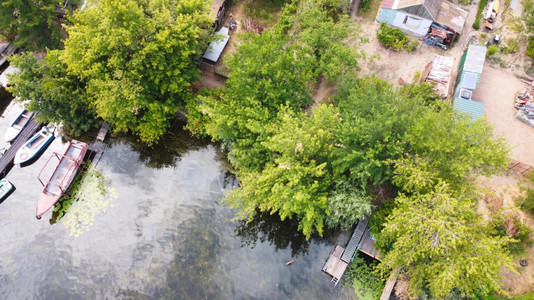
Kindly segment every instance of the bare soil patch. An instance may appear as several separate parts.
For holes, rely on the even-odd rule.
[[[523,197],[523,193],[519,188],[521,177],[520,173],[510,172],[508,174],[489,177],[480,177],[478,180],[478,186],[484,190],[484,196],[479,203],[478,212],[487,218],[491,212],[496,212],[508,214],[517,218],[524,224],[534,229],[534,221],[533,217],[518,209],[515,202],[518,197]],[[504,269],[501,271],[502,281],[505,290],[512,296],[515,296],[527,293],[534,290],[534,246],[527,250],[527,257],[519,257],[515,258],[518,274],[512,272]],[[519,260],[523,258],[528,261],[528,265],[525,267],[520,266]]]

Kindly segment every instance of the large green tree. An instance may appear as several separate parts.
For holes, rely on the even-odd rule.
[[[91,106],[83,83],[75,76],[67,74],[65,65],[61,60],[61,50],[54,50],[49,52],[43,60],[38,61],[34,55],[28,52],[10,58],[10,63],[20,69],[19,73],[12,74],[9,79],[10,85],[8,89],[12,94],[22,101],[30,100],[27,107],[30,111],[39,112],[37,118],[43,122],[62,123],[71,134],[78,135],[99,124],[99,120]]]
[[[86,10],[75,12],[72,18],[73,25],[65,27],[69,36],[65,43],[65,49],[62,57],[69,74],[77,76],[85,85],[93,108],[103,120],[112,124],[115,130],[135,132],[145,143],[152,143],[158,140],[168,127],[168,120],[191,96],[191,83],[198,78],[199,71],[194,64],[206,45],[209,21],[209,6],[206,0],[101,0],[88,3]]]
[[[322,105],[315,109],[310,118],[306,113],[295,112],[287,107],[283,108],[279,113],[276,121],[267,126],[268,138],[261,144],[269,151],[271,158],[261,171],[240,171],[240,188],[233,190],[225,200],[234,208],[239,208],[242,215],[252,218],[258,209],[262,212],[278,213],[282,220],[296,216],[300,221],[299,229],[309,238],[313,232],[322,233],[328,205],[328,191],[333,179],[332,172],[328,165],[327,160],[334,146],[335,138],[333,134],[333,128],[339,120],[337,109],[332,106]]]
[[[391,248],[382,259],[381,267],[383,271],[395,270],[408,275],[410,292],[415,296],[421,294],[423,290],[429,290],[435,299],[444,299],[454,291],[459,291],[463,297],[471,297],[489,294],[493,292],[503,292],[499,284],[501,267],[515,270],[506,248],[509,238],[491,235],[492,225],[483,221],[482,217],[476,213],[476,194],[451,188],[448,184],[439,178],[438,172],[424,159],[407,157],[397,162],[400,167],[396,169],[397,180],[407,192],[399,195],[395,200],[396,206],[389,216],[382,232],[378,238],[393,241]]]
[[[508,148],[503,138],[494,138],[491,126],[483,119],[474,122],[466,115],[453,111],[450,105],[431,102],[427,89],[415,86],[407,87],[397,90],[381,79],[371,78],[357,79],[349,78],[340,87],[336,102],[339,106],[344,122],[340,123],[335,133],[342,147],[338,147],[334,153],[333,165],[336,171],[348,175],[348,180],[365,188],[370,184],[375,186],[384,183],[391,183],[393,172],[392,160],[398,159],[406,153],[428,157],[439,172],[440,177],[452,184],[460,184],[476,173],[490,174],[503,169],[507,164]]]
[[[59,47],[62,36],[61,31],[61,23],[56,10],[56,5],[62,4],[63,0],[3,0],[0,4],[0,34],[9,41],[13,41],[16,47],[23,47],[29,50],[43,50],[47,48],[53,49]]]

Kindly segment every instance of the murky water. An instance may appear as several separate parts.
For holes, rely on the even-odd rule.
[[[350,288],[332,287],[328,276],[320,270],[337,238],[342,245],[348,240],[347,234],[339,236],[328,233],[329,238],[306,240],[295,231],[296,225],[267,215],[250,224],[230,221],[235,213],[219,203],[223,188],[230,188],[234,183],[232,176],[225,171],[223,156],[214,145],[190,137],[180,129],[181,124],[176,123],[173,131],[165,136],[163,143],[154,149],[149,149],[127,137],[107,138],[108,146],[96,168],[107,180],[106,190],[111,192],[104,203],[97,196],[74,204],[79,210],[70,209],[63,219],[51,223],[52,211],[45,214],[41,220],[35,220],[35,206],[42,187],[36,177],[54,151],[62,153],[67,144],[57,137],[43,155],[31,165],[21,168],[15,165],[6,178],[16,186],[16,191],[0,205],[0,299],[263,299],[311,299],[354,298]],[[0,134],[7,126],[10,115],[16,113],[7,107],[5,118],[0,119]],[[88,221],[83,213],[90,209],[95,213]],[[72,227],[81,226],[78,237],[72,233]],[[296,262],[288,267],[285,263],[294,258]]]

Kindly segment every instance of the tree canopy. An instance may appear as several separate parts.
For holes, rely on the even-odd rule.
[[[5,37],[8,41],[12,41],[16,47],[23,47],[29,50],[44,50],[45,48],[54,49],[59,47],[62,36],[61,29],[61,22],[56,11],[56,6],[64,3],[60,0],[7,0],[0,3],[0,34]]]
[[[100,122],[91,106],[85,88],[85,84],[76,77],[67,73],[65,64],[61,60],[62,51],[58,50],[49,51],[44,60],[38,61],[34,55],[28,52],[10,58],[10,63],[21,71],[10,76],[8,90],[21,101],[31,99],[26,107],[31,111],[38,111],[39,113],[36,117],[43,122],[62,123],[68,131],[75,135],[79,135],[93,127],[97,126]]]
[[[62,59],[67,67],[68,74],[76,76],[83,82],[92,106],[96,112],[103,120],[112,124],[116,131],[130,131],[139,135],[142,141],[150,144],[158,140],[168,127],[167,119],[175,114],[191,95],[191,84],[199,76],[199,70],[194,65],[194,59],[200,55],[207,38],[206,28],[209,23],[209,7],[206,0],[167,1],[153,0],[101,0],[87,6],[86,10],[75,12],[71,19],[73,24],[66,27],[68,34]]]
[[[424,289],[428,289],[434,298],[443,299],[456,290],[464,297],[473,297],[477,295],[487,295],[493,292],[503,292],[499,285],[501,266],[511,270],[515,269],[505,246],[510,239],[492,234],[492,223],[483,221],[481,216],[476,213],[476,195],[468,190],[459,191],[450,187],[423,158],[404,158],[397,163],[396,174],[397,182],[402,184],[407,193],[402,193],[395,199],[396,205],[386,222],[379,238],[394,241],[390,249],[382,259],[381,268],[386,271],[394,269],[408,275],[412,295],[419,295]]]

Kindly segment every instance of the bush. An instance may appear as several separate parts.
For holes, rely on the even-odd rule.
[[[511,54],[516,53],[519,51],[520,45],[518,39],[514,38],[511,38],[506,40],[506,45],[505,45],[501,48],[501,52],[507,54]]]
[[[401,51],[403,48],[407,51],[414,51],[419,44],[417,40],[413,40],[409,38],[407,34],[401,30],[397,28],[390,27],[383,23],[382,23],[377,33],[377,38],[379,42],[395,51]]]
[[[490,45],[487,50],[487,55],[489,56],[493,56],[499,49],[499,47],[497,45],[493,44],[494,45]]]
[[[358,11],[362,13],[363,13],[367,12],[370,8],[373,0],[361,0],[359,5],[358,7]]]
[[[486,5],[487,1],[488,0],[480,0],[475,20],[472,26],[473,26],[474,29],[479,30],[480,28],[480,24],[482,16],[482,13]]]
[[[521,209],[529,213],[534,214],[534,170],[527,175],[527,181],[524,185],[523,183],[521,189],[526,192],[525,193],[525,198],[521,199],[518,199],[521,201],[519,205]]]
[[[526,55],[532,59],[533,59],[533,65],[534,63],[534,36],[532,36],[529,38],[529,42],[527,46]]]
[[[343,286],[352,286],[358,299],[379,299],[381,295],[384,284],[377,272],[373,270],[377,263],[375,262],[369,264],[364,261],[364,259],[357,255],[354,258],[346,272],[346,280]]]

